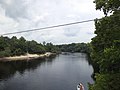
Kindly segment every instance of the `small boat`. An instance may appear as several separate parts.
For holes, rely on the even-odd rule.
[[[77,86],[77,90],[80,90],[80,86],[78,84]]]
[[[77,85],[77,90],[84,90],[84,86],[80,83],[81,84]]]

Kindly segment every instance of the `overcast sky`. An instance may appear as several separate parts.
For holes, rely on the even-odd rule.
[[[91,19],[100,18],[103,16],[103,13],[95,10],[95,5],[93,2],[93,0],[0,0],[0,34],[11,32],[21,31],[24,30],[29,29],[38,28],[55,25],[73,22],[87,20]],[[75,25],[70,26],[62,27],[51,29],[39,31],[32,32],[19,34],[9,35],[9,37],[16,36],[19,38],[20,36],[24,36],[27,40],[35,40],[42,43],[44,41],[48,42],[52,42],[55,44],[73,43],[90,42],[92,37],[96,36],[94,34],[95,27],[94,26],[94,22],[89,22],[87,23],[86,23]]]

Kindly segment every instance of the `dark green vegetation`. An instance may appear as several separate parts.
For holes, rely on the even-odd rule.
[[[38,66],[47,61],[48,63],[52,63],[52,62],[55,57],[56,56],[52,56],[52,57],[47,58],[47,60],[44,58],[43,58],[39,60],[40,59],[32,60],[28,61],[30,62],[23,61],[19,61],[5,62],[0,62],[0,73],[1,71],[0,76],[0,80],[6,79],[4,80],[11,78],[15,75],[16,72],[20,72],[18,73],[22,74],[26,73],[24,72],[28,70],[28,71],[36,69]]]
[[[86,53],[90,53],[90,51],[89,44],[83,43],[71,43],[73,44],[69,44],[57,45],[57,47],[61,50],[59,51],[66,52],[77,52]]]
[[[94,2],[96,5],[96,10],[103,10],[104,14],[107,15],[110,11],[110,13],[115,12],[119,12],[120,8],[120,0],[95,0]]]
[[[84,43],[74,43],[70,44],[58,45],[53,45],[52,43],[48,43],[44,42],[41,44],[42,43],[37,43],[37,42],[33,40],[31,41],[27,41],[24,37],[20,37],[18,40],[17,37],[13,36],[12,38],[6,37],[1,36],[0,39],[0,57],[14,56],[25,55],[26,53],[35,54],[42,54],[46,52],[60,53],[61,52],[79,52],[86,53],[90,53],[90,49],[89,46],[91,45]]]
[[[99,68],[95,76],[96,79],[95,84],[91,85],[90,84],[89,90],[120,90],[120,0],[95,0],[96,8],[101,10],[101,8],[106,16],[98,20],[95,20],[95,25],[96,29],[95,33],[97,36],[93,38],[91,43],[92,47],[92,51],[91,55],[93,62],[94,67],[98,67]],[[110,12],[112,12],[113,13],[109,16],[106,15]]]
[[[11,38],[1,36],[0,39],[0,57],[14,56],[18,55],[16,56],[21,55],[25,55],[26,53],[35,54],[42,54],[46,52],[57,52],[59,51],[57,47],[51,43],[44,43],[46,42],[42,43],[44,44],[38,43],[37,42],[33,40],[31,41],[27,41],[24,37],[20,37],[18,40],[17,37],[14,36]]]

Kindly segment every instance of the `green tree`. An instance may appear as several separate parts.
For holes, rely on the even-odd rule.
[[[84,43],[73,43],[69,44],[57,45],[58,48],[63,52],[77,52],[86,53],[90,53],[90,48],[88,44]]]
[[[99,74],[96,74],[95,77],[96,79],[95,84],[89,86],[90,88],[90,90],[119,90],[120,88],[120,76],[119,78],[120,74],[120,1],[118,0],[95,0],[96,5],[96,9],[102,9],[105,15],[106,15],[110,12],[114,12],[109,16],[107,16],[102,18],[98,20],[96,18],[95,23],[96,30],[95,32],[96,36],[93,38],[91,43],[92,47],[92,51],[91,56],[93,61],[95,65],[98,65],[99,69]]]
[[[96,6],[97,11],[99,8],[99,10],[103,10],[103,11],[106,16],[109,12],[113,13],[111,12],[116,12],[120,10],[120,0],[96,0],[93,2],[97,5]]]

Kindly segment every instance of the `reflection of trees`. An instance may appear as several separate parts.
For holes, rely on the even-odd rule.
[[[93,65],[91,64],[93,63],[89,54],[86,54],[86,60],[87,60],[89,65]]]
[[[45,62],[50,63],[52,63],[54,57],[49,57],[51,58],[41,59],[35,60],[25,61],[27,60],[23,61],[19,61],[5,62],[0,62],[0,78],[1,80],[10,78],[10,77],[14,76],[14,75],[17,71],[21,74],[24,74],[25,70],[31,71],[29,70],[34,70],[39,66],[42,64],[47,63]]]
[[[89,65],[92,65],[94,71],[93,72],[91,76],[93,79],[94,80],[95,80],[95,76],[94,78],[95,74],[96,73],[100,70],[99,69],[98,65],[95,64],[91,58],[89,54],[87,55],[86,56],[87,59],[85,60],[87,60]]]

